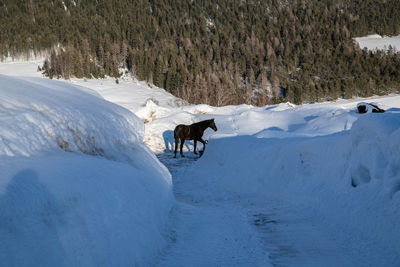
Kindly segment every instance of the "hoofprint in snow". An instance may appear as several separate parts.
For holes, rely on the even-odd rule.
[[[168,166],[173,177],[175,202],[169,216],[169,226],[163,232],[165,246],[157,245],[152,264],[162,266],[232,266],[267,266],[271,264],[279,266],[399,266],[400,244],[400,227],[398,223],[400,202],[400,124],[399,120],[400,96],[394,96],[298,106],[289,103],[258,108],[246,105],[217,108],[204,105],[185,105],[166,92],[126,77],[116,84],[115,79],[93,80],[73,80],[68,82],[93,89],[105,98],[129,109],[145,122],[143,142],[157,154],[160,161]],[[197,160],[193,155],[193,146],[189,141],[185,148],[185,158],[172,159],[173,129],[178,124],[187,124],[214,117],[219,131],[206,130],[205,137],[209,142],[203,157]],[[377,103],[388,112],[382,114],[357,114],[355,107],[360,101]],[[147,238],[148,244],[160,241],[156,234]],[[13,72],[12,67],[3,68],[0,64],[0,71]],[[139,258],[142,251],[138,250],[136,262],[143,262],[144,258]],[[160,226],[166,221],[161,217],[156,220]]]

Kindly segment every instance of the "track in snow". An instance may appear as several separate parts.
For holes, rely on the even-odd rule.
[[[360,240],[355,237],[350,237],[345,233],[340,233],[340,226],[321,225],[320,220],[313,214],[307,214],[307,208],[295,203],[289,203],[285,200],[268,196],[263,199],[245,199],[235,196],[221,199],[215,198],[199,198],[191,194],[193,181],[190,174],[192,165],[197,159],[192,153],[185,153],[185,158],[178,157],[174,158],[171,152],[156,155],[169,169],[173,177],[174,193],[177,202],[170,215],[169,231],[165,234],[169,245],[155,258],[154,266],[322,266],[372,266],[380,263],[380,258],[384,256],[384,252],[378,252],[376,257],[364,257],[357,248],[359,244],[363,246],[368,246],[367,240]],[[213,193],[213,188],[205,183],[194,190],[206,190]]]
[[[197,159],[188,154],[183,158],[173,158],[171,153],[166,153],[157,156],[168,167],[173,177],[174,188],[174,192],[177,202],[171,214],[170,231],[167,235],[169,243],[165,250],[161,252],[154,265],[157,266],[270,266],[268,258],[268,254],[263,248],[262,242],[257,231],[254,226],[249,223],[247,214],[240,209],[235,208],[229,203],[210,201],[202,201],[194,200],[185,190],[186,183],[190,183],[190,166]]]

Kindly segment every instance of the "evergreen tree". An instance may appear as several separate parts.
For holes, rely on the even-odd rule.
[[[373,52],[359,49],[352,38],[369,34],[398,35],[400,31],[400,0],[362,0],[313,1],[309,0],[267,1],[230,1],[224,0],[182,1],[149,1],[145,0],[125,1],[116,0],[104,1],[55,1],[51,0],[35,1],[23,1],[3,0],[0,5],[0,59],[44,52],[50,54],[41,70],[51,78],[120,76],[119,67],[127,67],[137,79],[148,81],[192,102],[200,101],[219,105],[245,103],[260,105],[273,102],[292,101],[297,103],[321,101],[343,97],[366,96],[398,92],[400,85],[400,57],[398,52],[389,46],[387,53]]]

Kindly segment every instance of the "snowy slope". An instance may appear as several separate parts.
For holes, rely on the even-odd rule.
[[[144,130],[142,122],[128,111],[103,100],[99,95],[88,89],[74,86],[61,82],[37,78],[14,78],[2,75],[0,96],[2,100],[0,104],[0,110],[2,114],[2,126],[0,130],[3,144],[0,150],[0,155],[14,156],[19,155],[29,156],[47,148],[61,147],[65,150],[72,151],[81,151],[88,154],[109,154],[119,147],[127,146],[131,144],[140,143],[143,137]]]
[[[73,78],[67,81],[62,81],[72,84],[91,89],[98,92],[104,99],[119,105],[135,113],[141,117],[139,111],[145,107],[147,103],[155,102],[160,106],[177,107],[186,103],[182,100],[175,97],[163,89],[154,86],[150,86],[146,83],[133,79],[129,74],[125,74],[119,79],[117,84],[115,78],[95,79],[77,79]],[[36,77],[45,78],[37,69],[43,65],[43,61],[19,61],[15,62],[10,62],[0,63],[0,74],[4,74],[9,76],[26,77]],[[125,70],[121,70],[123,73]]]
[[[375,34],[367,36],[363,37],[358,37],[353,39],[359,44],[359,45],[361,49],[366,48],[370,50],[376,50],[374,49],[382,50],[388,50],[390,45],[398,51],[399,51],[400,47],[400,36],[388,37],[383,37],[379,35]]]
[[[20,78],[0,75],[0,240],[0,263],[5,266],[113,266],[144,265],[166,243],[162,235],[168,214],[174,202],[171,189],[171,178],[168,171],[142,143],[144,130],[143,123],[130,111],[106,101],[92,90],[62,82],[38,78]]]

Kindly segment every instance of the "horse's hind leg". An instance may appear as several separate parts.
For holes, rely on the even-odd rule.
[[[181,139],[180,150],[181,157],[185,157],[184,156],[182,152],[183,147],[184,143],[184,139]]]
[[[174,158],[176,158],[177,151],[178,147],[179,139],[177,138],[175,138],[175,147],[174,154]]]

